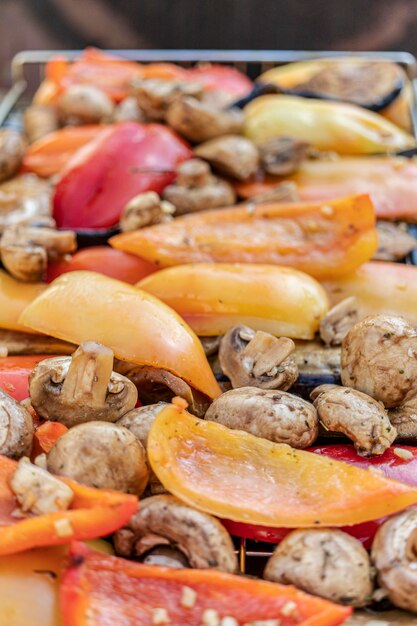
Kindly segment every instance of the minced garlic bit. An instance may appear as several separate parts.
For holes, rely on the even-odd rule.
[[[234,618],[230,616],[226,616],[221,619],[220,626],[239,626],[239,625],[238,621]]]
[[[47,458],[45,453],[40,453],[42,454],[37,455],[34,460],[34,465],[41,468],[42,469],[47,470]]]
[[[217,610],[213,609],[207,609],[203,612],[202,617],[202,626],[220,626],[220,620],[219,615]]]
[[[7,357],[8,355],[8,349],[6,345],[1,345],[0,343],[0,357]]]
[[[54,521],[53,523],[55,530],[57,536],[61,538],[73,536],[74,532],[71,522],[68,518],[62,518]]]
[[[152,624],[156,625],[167,624],[170,622],[170,621],[167,609],[163,608],[156,608],[152,610]]]
[[[268,619],[266,620],[257,620],[247,623],[243,624],[243,626],[280,626],[282,620],[278,619]]]
[[[327,205],[323,205],[320,210],[321,213],[326,216],[331,216],[334,214],[334,210],[332,206]]]
[[[281,610],[282,615],[287,617],[293,615],[296,610],[297,606],[295,602],[293,601],[287,601],[283,606]]]
[[[378,620],[370,620],[365,623],[364,626],[390,626],[389,623],[390,622]]]
[[[73,499],[74,495],[70,487],[44,469],[31,463],[27,456],[20,459],[15,471],[11,477],[10,482],[10,486],[23,512],[39,515],[60,511],[68,509]]]
[[[413,455],[411,451],[402,448],[396,447],[392,450],[395,455],[403,460],[409,460],[413,459]]]
[[[187,586],[183,586],[182,589],[181,597],[180,601],[180,605],[185,608],[193,608],[196,602],[197,598],[197,594],[195,590]]]

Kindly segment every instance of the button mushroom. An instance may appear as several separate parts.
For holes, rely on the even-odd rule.
[[[19,461],[17,468],[11,477],[10,482],[10,486],[18,501],[22,512],[38,515],[46,514],[68,509],[73,499],[74,494],[70,487],[44,469],[31,463],[26,456]]]
[[[346,387],[325,384],[318,387],[310,394],[317,411],[319,419],[327,431],[343,433],[352,440],[359,455],[364,456],[381,455],[388,449],[397,436],[397,431],[391,424],[386,411],[380,403],[363,393]]]
[[[14,176],[20,167],[25,149],[25,143],[20,133],[11,129],[0,129],[0,181],[6,180]]]
[[[165,402],[159,402],[157,403],[136,408],[130,411],[117,421],[116,425],[123,427],[130,431],[146,449],[149,434],[153,421],[162,409],[169,405]]]
[[[140,108],[135,97],[131,96],[128,96],[121,101],[115,108],[113,114],[113,121],[115,122],[132,121],[143,122],[144,118],[143,113]]]
[[[342,344],[343,339],[347,333],[359,320],[357,302],[355,297],[348,297],[330,309],[326,315],[321,320],[319,330],[322,341],[328,346],[337,346]]]
[[[378,248],[373,257],[374,260],[393,261],[401,260],[413,250],[417,248],[417,238],[407,231],[407,224],[403,223],[396,223],[385,221],[378,221],[376,226],[378,237]]]
[[[254,387],[243,387],[225,392],[211,404],[205,415],[205,419],[216,422],[233,429],[242,430],[277,443],[285,443],[295,448],[307,448],[314,442],[318,434],[318,418],[315,408],[309,403],[302,399],[285,392],[259,389]]]
[[[26,108],[23,117],[24,128],[26,137],[29,143],[32,143],[42,138],[52,132],[58,129],[59,123],[56,107],[48,105],[37,104],[33,104]]]
[[[409,611],[417,612],[417,509],[410,509],[388,519],[378,530],[372,545],[371,557],[377,571],[378,582],[387,593],[389,598],[394,605]]]
[[[76,250],[76,237],[73,231],[57,231],[51,228],[35,227],[19,225],[6,228],[0,241],[0,253],[3,264],[12,276],[26,282],[37,282],[41,280],[47,267],[48,260],[56,260]]]
[[[156,192],[151,191],[136,195],[130,200],[123,209],[120,219],[120,227],[123,232],[136,230],[140,228],[157,224],[163,221],[175,212],[175,207],[169,202],[161,200]]]
[[[236,199],[235,193],[231,185],[225,181],[211,175],[209,165],[200,159],[192,159],[181,164],[177,170],[177,182],[167,186],[163,193],[163,197],[175,206],[177,215],[231,205],[233,205]]]
[[[192,142],[197,143],[203,142],[227,134],[238,134],[242,131],[244,118],[243,112],[237,108],[223,109],[217,108],[207,103],[198,100],[192,97],[187,96],[175,100],[169,107],[166,114],[166,120],[168,125]]]
[[[8,457],[17,459],[30,454],[34,432],[33,420],[31,415],[25,408],[6,393],[0,390],[0,454]]]
[[[189,411],[198,416],[203,416],[208,406],[210,401],[207,396],[198,390],[193,388],[185,381],[171,373],[165,370],[148,366],[140,366],[126,362],[118,362],[115,369],[126,377],[135,384],[139,391],[139,398],[142,404],[153,404],[160,401],[170,402],[173,397],[177,396],[183,398],[187,402]]]
[[[34,355],[39,354],[43,355],[52,354],[70,354],[76,349],[74,345],[49,336],[4,329],[0,329],[0,345],[6,349],[9,356],[14,355]]]
[[[300,201],[300,197],[295,183],[291,181],[282,181],[265,192],[253,196],[245,203],[249,205],[256,204],[254,205],[274,202],[287,203]]]
[[[146,488],[149,474],[145,451],[143,447],[133,434],[124,428],[111,423],[96,421],[91,421],[73,427],[58,439],[50,451],[47,460],[48,470],[54,474],[68,477],[83,484],[101,489],[112,489],[134,494],[141,495]]]
[[[197,83],[181,81],[175,81],[156,79],[135,80],[132,85],[132,94],[136,99],[139,106],[148,120],[159,121],[164,120],[169,106],[177,99],[187,96],[200,99],[203,93],[202,86]]]
[[[298,369],[291,355],[295,348],[294,342],[290,339],[285,337],[277,338],[270,334],[263,331],[257,331],[242,325],[231,328],[220,341],[219,356],[220,364],[224,374],[230,379],[233,388],[250,386],[266,389],[277,389],[288,390],[298,378]]]
[[[397,439],[417,439],[417,395],[403,404],[388,411],[388,415],[391,423],[397,430]]]
[[[190,567],[198,569],[213,569],[234,574],[237,570],[237,560],[232,541],[227,531],[219,521],[210,515],[196,510],[183,503],[170,495],[157,495],[141,501],[138,512],[134,515],[126,527],[116,532],[114,536],[115,549],[117,554],[128,557],[142,557],[159,545],[170,546],[178,550],[185,556]]]
[[[360,542],[346,533],[336,529],[301,529],[292,532],[282,540],[267,563],[264,575],[265,579],[285,584],[291,584],[309,593],[326,598],[335,602],[356,607],[364,606],[370,602],[373,589],[370,561],[368,554]]]
[[[0,233],[2,233],[6,227],[21,224],[25,224],[38,223],[52,220],[51,213],[52,206],[51,199],[52,188],[50,183],[32,174],[22,174],[10,180],[0,184]]]
[[[239,135],[225,135],[220,137],[215,138],[197,146],[194,150],[196,156],[209,162],[211,166],[221,174],[240,180],[245,180],[251,177],[257,172],[259,165],[259,155],[258,150],[253,142]]]
[[[270,139],[258,146],[262,165],[266,173],[275,176],[285,176],[294,173],[299,167],[301,163],[307,156],[309,144],[303,141],[297,140],[291,137],[283,136],[278,136]]]
[[[61,120],[64,124],[90,124],[110,121],[113,113],[114,106],[112,101],[106,93],[93,85],[80,84],[68,86],[58,100],[58,113]]]
[[[407,321],[400,317],[380,314],[382,315],[369,316],[351,328],[343,340],[341,355],[341,376],[343,385],[357,389],[383,403],[386,408],[392,408],[402,404],[417,394],[417,332]]]
[[[37,413],[43,418],[61,422],[69,427],[85,422],[96,420],[114,422],[137,405],[137,391],[135,385],[125,377],[112,371],[113,363],[113,351],[95,342],[85,342],[69,357],[59,357],[43,360],[36,365],[29,378],[29,390],[32,403]]]
[[[207,357],[213,356],[217,353],[219,349],[220,343],[222,336],[200,336],[199,338],[202,344],[205,353]]]

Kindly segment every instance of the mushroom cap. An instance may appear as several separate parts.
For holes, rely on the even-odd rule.
[[[292,584],[305,591],[328,599],[332,601],[357,607],[364,606],[370,602],[373,589],[370,561],[368,554],[359,541],[341,530],[331,529],[301,529],[292,532],[284,538],[268,561],[263,576],[268,580],[286,584]]]
[[[110,119],[112,115],[114,107],[113,102],[105,92],[93,85],[85,85],[79,84],[69,86],[60,97],[58,103],[58,109],[60,117],[66,122],[72,121],[84,123],[91,123],[105,121]]]
[[[17,459],[29,455],[31,451],[34,432],[33,420],[31,414],[20,404],[6,393],[0,390],[0,454],[8,457]]]
[[[123,427],[130,431],[140,442],[146,450],[149,433],[154,420],[161,410],[169,404],[165,402],[159,402],[157,403],[136,408],[123,415],[116,423],[117,426]]]
[[[357,389],[383,403],[386,408],[392,408],[400,405],[417,394],[417,331],[402,317],[381,314],[367,317],[351,328],[343,340],[341,355],[341,376],[343,385]]]
[[[251,177],[257,172],[259,165],[259,153],[257,148],[252,141],[240,135],[233,135],[229,134],[214,138],[196,147],[194,151],[197,156],[209,162],[211,166],[222,174],[233,177],[238,180],[245,180]]]
[[[377,570],[378,582],[387,593],[389,598],[394,605],[409,611],[417,612],[417,509],[409,509],[387,520],[378,530],[373,542],[371,554],[372,560]]]
[[[289,393],[281,391],[265,390],[254,387],[243,387],[225,392],[211,404],[205,415],[206,420],[217,422],[229,428],[246,431],[258,437],[264,438],[277,443],[285,443],[296,448],[307,448],[314,442],[318,435],[318,419],[316,409],[308,402]]]
[[[134,555],[141,556],[156,546],[167,544],[176,547],[185,554],[192,568],[204,569],[209,568],[225,572],[233,573],[237,572],[237,560],[233,544],[230,536],[224,527],[216,518],[192,508],[171,495],[156,495],[141,501],[138,512],[132,517],[126,528],[116,532],[114,539],[116,553],[126,556]]]
[[[6,180],[12,177],[18,170],[21,164],[26,147],[25,142],[21,134],[13,129],[4,128],[0,130],[0,161],[1,165],[0,172],[0,181]]]
[[[256,331],[244,325],[239,325],[230,329],[221,340],[219,350],[219,359],[222,371],[230,380],[233,388],[249,386],[258,387],[264,389],[278,389],[287,390],[294,384],[298,377],[298,368],[291,355],[295,348],[295,344],[291,339],[284,337],[277,338],[270,334],[263,331]]]
[[[327,431],[343,433],[353,441],[358,454],[363,456],[380,455],[386,451],[397,436],[397,431],[391,424],[386,411],[381,404],[366,394],[350,388],[334,385],[322,385],[313,390],[311,397],[317,410],[320,421]]]
[[[126,429],[110,423],[97,421],[91,421],[73,427],[58,439],[49,453],[47,461],[48,470],[54,474],[69,477],[83,484],[101,489],[112,489],[134,494],[141,495],[146,487],[149,475],[145,451],[143,447],[133,434]]]

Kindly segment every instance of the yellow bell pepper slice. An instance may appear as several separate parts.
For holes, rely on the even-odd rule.
[[[91,340],[99,342],[111,348],[117,358],[142,365],[146,365],[168,370],[211,398],[217,397],[221,392],[205,356],[201,343],[194,333],[174,311],[151,295],[128,284],[94,272],[77,271],[61,275],[36,299],[22,313],[20,323],[27,327],[76,344]]]
[[[241,431],[231,430],[217,423],[198,419],[174,405],[170,405],[158,414],[151,428],[147,450],[152,469],[166,489],[191,506],[225,519],[264,526],[281,527],[342,526],[373,520],[396,512],[417,502],[417,488],[387,478],[377,472],[364,469],[309,452],[294,449],[284,444],[276,444]]]
[[[326,281],[322,283],[328,295],[332,306],[350,296],[356,296],[360,318],[374,314],[384,313],[403,316],[413,325],[417,325],[417,267],[405,264],[375,261],[364,264],[351,275],[334,280]]]
[[[349,155],[361,155],[403,150],[415,146],[416,142],[413,137],[380,115],[355,105],[322,100],[283,95],[268,95],[257,98],[247,105],[244,110],[245,116],[244,131],[247,137],[259,144],[279,135],[285,135],[306,141],[319,150],[336,152]]]
[[[319,283],[308,275],[293,269],[268,265],[240,264],[195,264],[178,266],[160,271],[142,280],[137,286],[162,300],[180,314],[198,335],[220,335],[236,324],[246,324],[254,329],[300,339],[312,339],[318,329],[320,320],[328,311],[328,303],[326,295]]]
[[[23,283],[18,281],[2,270],[0,270],[0,328],[10,330],[23,331],[28,332],[28,329],[18,322],[19,317],[23,310],[39,295],[46,289],[46,285],[42,283]]]

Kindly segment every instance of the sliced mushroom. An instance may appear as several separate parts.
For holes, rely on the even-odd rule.
[[[27,457],[20,459],[19,463],[10,480],[10,486],[18,501],[22,512],[40,515],[51,513],[68,509],[74,497],[72,489],[62,481],[37,465],[32,464]]]
[[[360,607],[370,603],[373,588],[370,559],[362,544],[355,538],[342,531],[334,529],[300,529],[292,532],[284,538],[275,550],[268,562],[263,576],[268,580],[285,584],[291,584],[309,593],[323,597],[335,602],[356,607]]]
[[[316,409],[309,403],[302,399],[282,391],[265,390],[253,387],[244,387],[226,392],[212,402],[205,415],[205,419],[216,422],[233,429],[242,430],[277,443],[285,443],[295,448],[307,448],[314,442],[318,435],[318,420]]]
[[[0,182],[8,179],[15,175],[21,164],[25,149],[25,143],[20,133],[11,129],[0,129]]]
[[[19,225],[6,228],[0,241],[0,249],[1,259],[5,267],[15,278],[27,282],[37,282],[41,280],[47,267],[48,259],[56,260],[76,250],[76,237],[74,231],[59,231],[49,228],[41,228]]]
[[[161,200],[156,192],[151,191],[139,194],[131,199],[126,205],[123,210],[120,219],[120,227],[123,232],[131,231],[157,224],[163,221],[167,216],[171,216],[175,211],[175,207],[169,202]]]
[[[403,404],[388,411],[388,415],[391,423],[397,430],[397,439],[417,439],[417,395]]]
[[[183,163],[178,167],[177,174],[177,182],[166,187],[163,193],[163,197],[175,206],[177,215],[233,205],[236,199],[235,193],[231,185],[225,181],[211,175],[208,164],[198,159],[193,159]]]
[[[15,177],[10,180],[0,184],[0,234],[6,227],[21,224],[28,224],[51,219],[51,199],[52,187],[47,181],[43,180],[32,174],[24,174]]]
[[[114,422],[137,405],[137,391],[135,385],[125,377],[112,371],[113,363],[113,352],[109,348],[94,342],[83,342],[71,357],[58,357],[41,361],[36,366],[29,377],[29,390],[32,403],[37,413],[42,417],[63,423],[68,427],[95,420]]]
[[[231,538],[224,527],[216,518],[192,508],[170,495],[159,495],[142,500],[138,511],[132,518],[126,528],[115,532],[114,541],[116,553],[125,556],[141,557],[156,547],[163,545],[170,546],[178,550],[185,555],[190,567],[198,569],[214,569],[220,571],[232,573],[237,572],[237,560]]]
[[[417,510],[413,508],[405,511],[389,519],[378,529],[372,545],[371,557],[377,571],[378,581],[382,588],[386,591],[391,602],[398,607],[417,613]]]
[[[239,109],[235,108],[227,109],[219,109],[215,107],[191,97],[183,97],[174,101],[167,110],[166,117],[167,123],[175,130],[191,141],[197,143],[203,142],[227,134],[238,134],[242,131],[244,118],[243,112]]]
[[[220,341],[219,356],[220,364],[223,372],[231,381],[233,388],[251,386],[266,389],[277,389],[288,390],[298,378],[298,368],[291,355],[295,348],[294,341],[285,337],[277,338],[270,334],[262,331],[257,331],[242,325],[231,328]]]
[[[90,421],[73,427],[58,439],[50,451],[47,460],[47,466],[49,471],[57,475],[66,476],[83,484],[101,489],[111,489],[141,495],[146,487],[149,475],[145,451],[143,447],[133,434],[124,428],[107,422],[95,421]]]
[[[381,455],[388,449],[397,436],[397,431],[390,421],[383,405],[364,393],[342,386],[324,384],[318,387],[311,393],[311,397],[317,410],[318,416],[321,423],[327,431],[343,433],[354,442],[355,448],[359,455],[364,456]]]
[[[343,340],[341,355],[341,376],[343,385],[357,389],[383,403],[386,408],[391,408],[402,405],[417,394],[417,332],[407,321],[400,317],[382,314],[368,317],[351,328]]]
[[[31,414],[20,404],[6,393],[0,390],[0,454],[11,458],[18,459],[25,455],[29,455],[31,451],[34,432],[33,420]]]
[[[0,328],[0,346],[7,350],[8,356],[15,355],[58,354],[71,354],[76,349],[74,345],[49,336],[10,330]]]
[[[113,122],[134,121],[140,122],[144,121],[144,116],[137,102],[136,98],[132,96],[128,96],[121,101],[115,108],[113,114]]]
[[[119,362],[115,365],[115,369],[126,377],[135,384],[139,391],[139,398],[142,404],[153,404],[160,401],[170,402],[173,397],[177,396],[185,399],[188,404],[188,410],[192,413],[198,416],[203,416],[209,404],[210,400],[201,392],[190,387],[185,381],[168,371],[148,366],[140,366],[126,362]]]
[[[225,135],[220,137],[215,138],[197,146],[194,150],[196,156],[209,162],[211,166],[221,174],[240,180],[245,180],[251,177],[257,172],[259,165],[259,155],[258,150],[253,142],[239,135]]]
[[[175,101],[182,97],[187,96],[200,99],[203,93],[203,87],[197,83],[181,81],[176,81],[156,79],[135,80],[132,85],[132,93],[141,109],[148,120],[157,121],[164,120],[169,106]]]
[[[337,346],[342,344],[343,339],[349,330],[358,322],[359,318],[357,302],[355,297],[348,297],[334,306],[330,310],[320,322],[320,336],[323,342],[328,346]]]
[[[114,106],[112,101],[106,93],[93,85],[78,84],[69,86],[60,97],[58,101],[58,111],[61,121],[65,124],[90,124],[110,121],[112,117]]]
[[[59,123],[56,107],[48,105],[33,104],[25,109],[23,118],[25,134],[30,144],[42,138],[52,132],[58,129]]]
[[[259,146],[259,151],[262,165],[266,173],[277,176],[282,176],[294,173],[299,167],[301,163],[307,156],[309,144],[303,141],[297,140],[291,137],[283,136],[279,136],[270,139]]]
[[[407,256],[411,251],[417,248],[417,238],[407,231],[407,224],[403,223],[396,223],[385,221],[377,221],[378,248],[373,257],[374,260],[393,261],[400,260]]]

